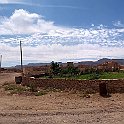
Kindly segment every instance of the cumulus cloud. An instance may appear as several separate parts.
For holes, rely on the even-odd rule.
[[[22,9],[18,9],[20,10],[15,10],[15,12],[8,18],[6,18],[4,17],[1,23],[3,23],[0,26],[3,30],[0,31],[1,34],[29,34],[39,32],[46,32],[50,29],[54,29],[55,27],[54,25],[53,27],[53,22],[46,21],[43,19],[42,19],[43,17],[35,13],[30,13]]]
[[[10,17],[1,17],[0,20],[0,34],[4,34],[0,36],[0,47],[1,55],[2,53],[4,60],[3,58],[4,63],[11,63],[12,66],[16,61],[19,65],[20,56],[19,58],[19,43],[20,39],[22,41],[23,49],[23,58],[24,62],[51,62],[52,60],[57,61],[76,61],[74,60],[80,61],[85,59],[86,60],[90,60],[99,59],[103,57],[120,58],[124,58],[124,53],[123,55],[124,47],[124,28],[115,28],[111,29],[106,27],[102,25],[96,27],[92,24],[91,28],[85,29],[87,28],[71,28],[59,26],[57,26],[51,21],[45,20],[43,16],[36,13],[31,13],[25,10],[21,9],[17,10],[16,9]]]

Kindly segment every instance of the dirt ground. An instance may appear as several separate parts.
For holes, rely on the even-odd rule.
[[[79,93],[59,92],[52,92],[42,96],[33,96],[19,95],[15,94],[13,95],[9,95],[5,92],[3,88],[1,86],[0,91],[0,124],[124,124],[124,94],[111,94],[112,96],[108,98],[104,98],[99,96],[99,94],[96,94],[90,95],[90,98],[85,98],[81,96],[83,95]],[[0,86],[6,82],[10,82],[10,83],[14,82],[14,77],[19,75],[21,74],[13,73],[7,73],[5,74],[0,74]]]

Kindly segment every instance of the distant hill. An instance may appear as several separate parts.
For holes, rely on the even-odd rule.
[[[23,65],[23,67],[38,66],[42,66],[49,65],[52,63],[30,63],[26,65]],[[20,65],[16,65],[15,68],[20,69],[22,67]]]
[[[75,65],[79,64],[86,65],[95,66],[103,63],[109,61],[114,61],[120,64],[120,65],[124,65],[124,59],[112,59],[104,58],[102,59],[101,59],[97,61],[85,61],[79,62]],[[30,63],[26,65],[22,65],[25,67],[28,66],[42,66],[49,65],[52,63]],[[20,67],[20,65],[17,65],[14,67],[19,69]],[[61,64],[66,64],[64,63],[58,62]]]
[[[120,65],[124,65],[124,59],[112,59],[104,58],[97,61],[92,62],[94,61],[85,61],[79,62],[79,64],[88,65],[94,66],[97,65],[101,64],[105,62],[112,61],[114,61],[120,64]]]
[[[29,64],[25,66],[41,66],[50,65],[52,63],[29,63]]]
[[[96,64],[96,62],[90,61],[81,61],[83,62],[78,62],[78,64],[85,65],[95,66]]]
[[[117,62],[121,65],[124,65],[124,59],[111,59],[116,62]]]

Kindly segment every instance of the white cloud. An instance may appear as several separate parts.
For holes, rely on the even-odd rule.
[[[29,34],[39,32],[47,32],[48,30],[56,28],[57,27],[53,26],[53,22],[46,21],[43,19],[42,19],[43,17],[35,13],[30,13],[22,9],[18,9],[20,10],[15,10],[15,13],[14,11],[13,15],[8,18],[6,18],[4,17],[2,22],[1,22],[2,24],[0,26],[3,30],[0,31],[0,34]]]
[[[43,7],[38,4],[36,4],[31,1],[30,2],[26,0],[0,0],[0,4],[18,4],[23,5],[32,6],[35,7],[33,6],[39,7]],[[4,7],[3,9],[5,9]]]
[[[76,59],[81,61],[82,60],[86,58],[90,60],[98,59],[103,57],[120,58],[124,58],[124,28],[119,29],[113,28],[115,29],[110,29],[101,25],[95,29],[93,23],[91,27],[92,28],[87,29],[81,28],[68,28],[60,26],[55,26],[54,22],[45,20],[42,15],[39,15],[35,13],[31,13],[25,10],[21,9],[18,10],[15,10],[15,11],[9,18],[5,17],[1,17],[0,20],[0,34],[8,35],[11,34],[11,36],[1,36],[0,39],[0,49],[1,53],[3,56],[3,61],[4,63],[8,63],[11,65],[15,64],[15,62],[19,64],[20,55],[19,50],[19,42],[21,39],[23,46],[24,63],[25,62],[51,62],[52,60],[57,61],[66,61],[70,60],[72,61]]]
[[[52,45],[42,45],[35,47],[27,46],[23,47],[23,61],[25,65],[27,61],[28,62],[51,62],[52,60],[57,61],[64,61],[62,62],[71,61],[75,61],[88,60],[92,60],[97,59],[95,60],[102,58],[108,57],[113,58],[124,58],[124,53],[123,55],[124,48],[111,47],[107,48],[105,47],[101,47],[98,45],[92,45],[90,44],[70,46],[64,46],[60,44],[54,44]],[[4,63],[8,62],[10,66],[11,65],[14,65],[16,61],[16,64],[20,64],[20,57],[19,46],[13,48],[13,47],[5,45],[1,45],[0,48],[1,53],[3,56],[3,64],[2,64],[4,67]]]
[[[124,24],[120,21],[115,22],[113,24],[114,26],[124,28]]]
[[[0,0],[0,3],[6,4],[13,3],[20,3],[24,1],[25,0]]]
[[[6,0],[0,0],[0,3],[8,3],[8,1]]]

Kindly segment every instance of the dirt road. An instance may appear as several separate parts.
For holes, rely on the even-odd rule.
[[[42,96],[31,96],[19,95],[15,94],[11,96],[6,93],[2,88],[0,91],[0,124],[124,124],[124,94],[112,94],[112,97],[106,98],[100,97],[99,94],[95,94],[90,97],[91,98],[86,98],[82,97],[82,94],[78,93],[77,94],[73,93],[63,92],[52,92]],[[13,82],[14,80],[14,75],[20,75],[16,73],[10,74],[11,73],[8,74],[0,75],[0,82],[1,86],[4,82]]]

